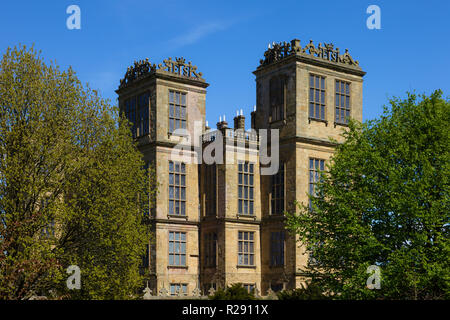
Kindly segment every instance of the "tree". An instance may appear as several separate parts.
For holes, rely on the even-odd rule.
[[[321,287],[314,282],[311,282],[306,285],[302,284],[302,287],[291,290],[284,290],[277,292],[277,296],[279,300],[323,300],[328,298],[323,292]]]
[[[127,122],[119,116],[117,108],[111,106],[92,89],[83,87],[72,69],[62,71],[53,63],[48,66],[33,48],[15,47],[4,54],[0,68],[0,299],[27,299],[33,294],[52,295],[59,298],[98,299],[129,298],[142,283],[138,267],[150,236],[143,212],[148,212],[149,196],[156,191],[152,176],[145,173],[143,161],[133,142]],[[69,291],[66,285],[67,275],[65,271],[69,265],[78,265],[81,270],[81,289]]]
[[[245,289],[241,283],[237,283],[230,286],[229,286],[225,289],[219,288],[215,294],[209,297],[212,300],[253,300],[255,299],[254,294],[253,292],[249,293],[246,288]]]
[[[310,261],[304,271],[308,276],[317,280],[323,291],[334,294],[334,298],[367,299],[371,298],[388,299],[450,299],[449,282],[450,271],[449,232],[449,146],[450,106],[449,101],[442,98],[442,92],[438,90],[429,96],[410,94],[403,100],[396,98],[390,100],[391,109],[385,108],[383,115],[378,119],[361,124],[351,121],[348,132],[344,133],[345,142],[337,146],[335,153],[317,185],[316,197],[311,196],[312,208],[298,203],[299,214],[292,213],[288,214],[287,228],[296,233],[311,255]],[[379,266],[381,271],[381,289],[369,290],[365,285],[370,274],[366,270],[371,265]]]

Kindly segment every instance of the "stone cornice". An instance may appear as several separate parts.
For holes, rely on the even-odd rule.
[[[200,223],[197,221],[192,221],[180,219],[167,219],[155,218],[151,218],[149,219],[150,223],[158,223],[171,224],[175,224],[190,225],[199,226]]]
[[[299,142],[329,147],[335,147],[339,144],[328,140],[316,138],[305,136],[295,135],[297,136],[291,136],[283,138],[280,138],[280,142]]]
[[[202,218],[201,222],[204,223],[211,222],[224,223],[228,222],[237,223],[247,224],[260,225],[262,221],[257,219],[253,219],[237,218],[219,217],[211,216],[207,216]]]

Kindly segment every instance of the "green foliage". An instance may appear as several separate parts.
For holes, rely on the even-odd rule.
[[[355,299],[450,299],[449,282],[450,271],[449,220],[449,158],[450,102],[442,98],[442,91],[436,91],[430,96],[422,96],[420,100],[415,94],[409,94],[406,100],[392,99],[390,110],[386,108],[380,119],[361,124],[351,121],[348,132],[343,135],[346,141],[338,146],[335,154],[317,186],[318,197],[312,197],[312,210],[303,204],[298,204],[300,214],[288,214],[288,228],[299,235],[300,240],[311,253],[312,258],[304,272],[317,280],[324,291],[336,293],[336,297]],[[366,271],[369,265],[378,265],[381,269],[381,290],[370,290],[365,286],[369,275]]]
[[[284,290],[276,293],[279,300],[323,300],[329,298],[323,294],[322,289],[319,285],[314,282],[312,282],[306,285],[306,286],[302,284],[303,287],[292,290]]]
[[[61,71],[55,64],[47,65],[35,50],[22,47],[6,50],[0,66],[0,299],[25,299],[34,293],[46,295],[52,290],[54,296],[61,298],[90,299],[129,299],[142,282],[138,267],[150,236],[142,212],[149,209],[149,185],[153,185],[151,195],[155,192],[153,176],[145,174],[141,155],[134,145],[127,123],[118,114],[118,110],[100,97],[95,90],[83,87],[72,69]],[[66,287],[67,275],[64,270],[71,264],[81,267],[81,290],[69,291]]]
[[[249,293],[242,285],[241,283],[237,283],[230,286],[229,286],[225,289],[220,288],[216,291],[214,295],[209,297],[209,299],[216,300],[253,300],[255,299],[254,294],[253,292]]]

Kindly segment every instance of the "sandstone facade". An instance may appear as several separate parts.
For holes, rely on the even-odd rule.
[[[254,72],[256,79],[256,107],[251,116],[252,132],[245,131],[245,117],[239,113],[234,120],[234,128],[230,128],[224,118],[217,123],[217,130],[211,130],[205,123],[207,84],[195,67],[181,59],[164,61],[164,65],[152,65],[147,61],[141,61],[128,71],[118,90],[120,110],[137,126],[133,130],[145,161],[155,167],[159,188],[155,207],[150,212],[155,241],[149,244],[148,257],[144,261],[150,275],[149,284],[154,292],[164,289],[191,292],[199,286],[204,293],[211,287],[221,287],[238,282],[243,283],[249,290],[256,288],[264,295],[270,287],[273,291],[298,287],[305,279],[299,270],[307,264],[309,255],[295,238],[284,230],[284,210],[292,212],[297,210],[294,201],[307,203],[313,171],[311,167],[328,160],[333,153],[335,145],[329,138],[342,142],[341,132],[348,127],[340,114],[362,121],[362,85],[364,73],[347,51],[342,55],[331,45],[314,47],[311,43],[302,48],[298,39],[288,43],[274,44],[264,53],[265,58]],[[261,139],[258,133],[260,129],[279,129],[279,164],[283,170],[276,176],[260,174]],[[214,149],[224,155],[221,163],[206,164],[202,155]],[[186,147],[176,156],[174,150],[180,143]],[[187,130],[183,136],[173,130],[178,128]],[[272,140],[267,149],[272,148]]]

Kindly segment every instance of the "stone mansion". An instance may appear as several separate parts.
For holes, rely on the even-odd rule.
[[[149,212],[154,238],[149,244],[143,266],[149,273],[148,284],[154,293],[166,290],[171,294],[181,292],[190,295],[195,288],[206,292],[212,287],[217,288],[240,282],[249,290],[256,289],[264,296],[269,288],[274,291],[298,287],[306,280],[299,270],[307,264],[309,256],[302,245],[284,227],[285,211],[293,212],[297,211],[294,200],[308,204],[308,194],[314,194],[314,184],[327,159],[332,155],[335,145],[329,138],[342,142],[341,131],[346,130],[349,117],[362,121],[362,85],[365,72],[346,50],[341,52],[331,44],[314,45],[311,41],[302,47],[299,39],[288,42],[270,44],[254,73],[256,82],[256,106],[251,114],[251,130],[245,130],[245,118],[241,111],[234,119],[234,127],[229,126],[224,117],[217,124],[217,129],[208,128],[205,120],[207,83],[195,66],[181,58],[164,60],[162,64],[152,64],[147,60],[136,62],[128,69],[117,90],[120,110],[132,122],[132,133],[146,162],[155,168],[159,190],[154,206]],[[269,175],[262,175],[261,142],[258,132],[262,129],[279,129],[279,163],[277,173]],[[173,149],[187,139],[176,132],[184,128],[192,137],[199,126],[198,147],[188,146],[182,150],[180,159],[173,156]],[[191,161],[214,144],[220,147],[224,161],[209,164],[204,161]],[[271,150],[272,141],[269,140],[267,150]]]

